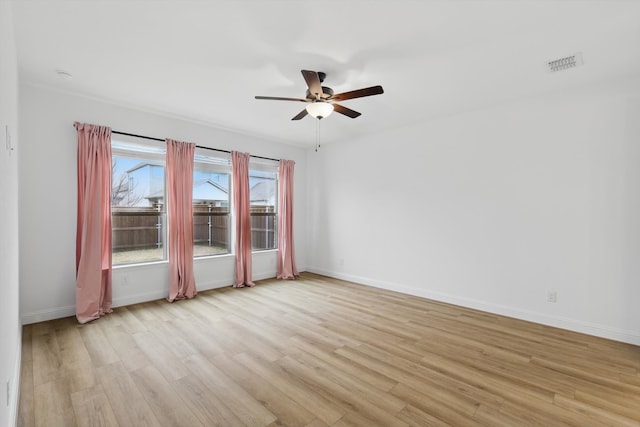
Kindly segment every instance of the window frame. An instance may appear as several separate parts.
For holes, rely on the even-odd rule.
[[[199,212],[193,211],[194,225],[193,237],[194,259],[201,259],[205,258],[216,257],[233,254],[234,238],[232,231],[232,172],[230,156],[225,157],[218,154],[214,156],[209,155],[204,149],[196,148],[196,153],[194,157],[194,188],[196,183],[195,176],[196,172],[202,171],[219,174],[227,174],[227,212]],[[217,217],[226,216],[227,220],[226,223],[226,237],[227,245],[226,252],[220,253],[197,255],[195,253],[196,242],[195,219],[196,216],[204,216]],[[211,233],[211,218],[208,225]],[[193,197],[192,194],[192,206],[195,206]]]
[[[279,177],[279,168],[278,163],[274,165],[272,161],[267,162],[252,158],[249,163],[249,181],[252,177],[257,178],[270,178],[252,175],[252,173],[257,174],[272,174],[274,183],[274,200],[272,212],[251,212],[254,206],[250,203],[251,230],[252,252],[260,252],[277,250],[279,246],[278,237],[278,217]],[[254,229],[253,225],[255,217],[273,217],[273,246],[256,248],[254,245],[254,240],[253,236],[258,232],[265,232],[265,241],[269,241],[269,228],[267,227],[263,230],[258,230]],[[250,185],[250,193],[252,188]]]
[[[162,193],[156,208],[157,214],[152,216],[150,212],[119,212],[115,210],[120,206],[114,206],[112,201],[111,207],[112,231],[112,267],[122,267],[136,265],[144,265],[168,262],[168,214],[166,208],[166,147],[160,143],[140,142],[138,138],[117,135],[118,137],[112,136],[111,143],[112,158],[121,158],[145,162],[152,167],[157,166],[162,166]],[[159,231],[156,245],[162,248],[162,255],[160,259],[136,260],[130,262],[114,263],[114,254],[120,251],[114,251],[113,243],[115,242],[114,234],[124,230],[114,226],[114,218],[122,216],[136,217],[151,216],[158,217],[154,228]],[[131,183],[128,183],[127,193],[131,191]],[[115,189],[112,181],[111,193]],[[116,178],[112,174],[112,180]]]

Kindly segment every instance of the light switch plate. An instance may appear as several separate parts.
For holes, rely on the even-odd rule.
[[[11,134],[10,129],[8,125],[2,125],[3,129],[0,132],[0,145],[4,145],[7,151],[11,152],[14,149],[12,145]]]

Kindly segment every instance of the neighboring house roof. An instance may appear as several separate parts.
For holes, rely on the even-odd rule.
[[[163,164],[158,162],[151,162],[145,161],[139,163],[130,169],[125,172],[128,174],[144,167],[149,166],[158,166],[163,167]]]
[[[193,183],[193,201],[212,201],[221,200],[228,201],[228,189],[217,183],[209,179],[208,179],[198,181]]]
[[[262,181],[256,184],[251,188],[250,193],[250,199],[252,203],[259,202],[269,202],[275,201],[276,193],[276,184],[275,180],[268,180],[266,181]]]
[[[158,191],[144,197],[145,199],[154,200],[161,200],[164,198],[164,194],[162,191]]]
[[[218,201],[228,201],[228,189],[221,185],[209,179],[205,179],[194,182],[193,187],[193,202]],[[158,191],[144,197],[151,200],[159,200],[164,198],[164,195],[162,191]]]

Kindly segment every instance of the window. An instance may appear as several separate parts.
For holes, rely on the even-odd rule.
[[[249,173],[251,226],[251,233],[252,249],[256,251],[262,250],[277,249],[277,235],[276,231],[277,221],[277,195],[278,191],[277,178],[277,169],[267,167],[263,165],[251,165]]]
[[[164,149],[159,147],[142,146],[130,143],[112,141],[112,191],[111,195],[112,217],[112,265],[118,265],[166,260],[166,241],[165,186]]]
[[[167,260],[167,225],[165,179],[165,143],[141,142],[135,138],[124,137],[112,141],[112,266]],[[222,154],[212,158],[209,151],[195,150],[192,200],[193,206],[193,229],[194,257],[205,257],[232,253],[230,210],[231,190],[231,161]],[[277,195],[278,191],[277,166],[252,162],[249,170],[252,250],[257,251],[277,248]]]
[[[228,159],[221,159],[209,157],[197,151],[194,160],[193,193],[193,229],[194,257],[210,256],[230,253],[230,213],[229,209],[230,189],[230,163]]]

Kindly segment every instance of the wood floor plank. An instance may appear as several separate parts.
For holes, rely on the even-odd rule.
[[[366,367],[358,364],[334,352],[335,348],[331,347],[325,348],[320,344],[294,335],[289,341],[295,348],[305,352],[313,357],[319,367],[324,367],[328,369],[333,368],[339,372],[348,372],[362,381],[382,391],[388,391],[398,383],[388,377]]]
[[[71,394],[71,400],[78,426],[85,426],[89,427],[102,426],[117,426],[118,422],[109,402],[101,386],[96,386],[78,391]]]
[[[303,426],[311,423],[316,419],[315,415],[310,412],[301,405],[276,389],[267,381],[249,371],[242,365],[230,358],[225,356],[219,356],[214,359],[214,364],[254,398],[265,406],[278,419],[274,422],[279,425],[292,426]]]
[[[278,418],[273,414],[257,399],[236,383],[210,361],[201,355],[195,355],[184,361],[193,374],[199,376],[209,390],[213,394],[230,408],[233,413],[247,426],[264,426],[274,421]]]
[[[296,369],[311,372],[313,376],[322,381],[326,381],[341,392],[345,390],[353,396],[361,397],[368,402],[389,413],[395,413],[401,410],[407,403],[396,398],[391,394],[371,386],[367,383],[359,378],[357,370],[353,370],[345,371],[338,368],[334,365],[330,365],[308,353],[302,352],[293,352],[278,362],[281,366],[290,367],[290,372],[295,372]],[[291,360],[297,362],[292,365]],[[333,389],[329,385],[327,389]],[[351,399],[345,399],[347,402]]]
[[[198,353],[198,351],[191,343],[189,337],[191,329],[187,324],[170,321],[166,321],[158,321],[150,332],[155,336],[155,340],[164,344],[175,357],[180,360]]]
[[[497,396],[505,398],[515,395],[518,396],[526,396],[537,399],[542,402],[552,402],[555,394],[554,391],[545,389],[540,387],[529,387],[523,384],[511,382],[507,379],[489,372],[478,370],[472,366],[468,366],[462,362],[452,360],[437,354],[426,354],[420,363],[434,370],[438,370],[444,374],[465,382],[473,386],[481,388]]]
[[[59,376],[55,379],[35,386],[34,391],[35,413],[35,427],[72,427],[77,426],[77,422],[71,399],[71,394],[70,379],[65,376]]]
[[[225,311],[220,310],[218,306],[212,303],[212,298],[210,298],[212,291],[198,294],[197,298],[190,300],[180,301],[179,303],[181,307],[186,307],[188,304],[188,309],[192,311],[194,318],[203,320],[209,323],[216,322],[223,318],[225,314]]]
[[[615,413],[611,411],[577,400],[567,398],[563,396],[557,396],[554,403],[558,406],[588,417],[608,425],[613,425],[623,427],[640,426],[640,417],[635,416],[635,419],[628,418],[624,415]]]
[[[482,424],[491,427],[510,427],[522,425],[536,425],[503,412],[496,408],[483,405],[480,405],[474,413],[473,418]]]
[[[79,328],[79,333],[83,341],[94,367],[98,367],[119,361],[120,359],[118,355],[107,338],[100,323],[88,323]]]
[[[338,408],[335,402],[327,398],[325,394],[320,390],[310,387],[305,383],[294,376],[254,356],[243,353],[237,356],[236,359],[252,372],[272,384],[272,386],[298,403],[314,414],[323,421],[331,425],[342,417],[346,413],[340,408]]]
[[[396,412],[402,409],[406,404],[389,393],[387,401],[381,395],[362,388],[348,388],[341,382],[335,381],[323,372],[312,369],[288,356],[276,362],[276,363],[288,372],[315,388],[326,391],[327,397],[332,399],[347,412],[357,412],[359,419],[367,420],[369,425],[377,424],[392,427],[405,427],[408,425],[394,416]]]
[[[130,371],[136,370],[152,363],[150,360],[138,345],[133,335],[127,332],[124,326],[120,325],[113,325],[109,327],[105,327],[101,322],[97,323],[101,327],[113,350],[117,355],[120,362]]]
[[[192,413],[198,417],[203,424],[209,427],[246,426],[248,425],[241,421],[224,403],[219,400],[215,394],[210,392],[206,385],[196,376],[192,374],[175,381],[173,385],[176,390],[183,399],[186,405]],[[260,422],[258,425],[263,426]]]
[[[448,396],[443,398],[436,393],[430,393],[426,394],[399,383],[390,393],[404,400],[413,406],[420,409],[424,412],[451,425],[462,426],[476,425],[477,423],[472,418],[477,408],[464,403],[459,400],[452,399]]]
[[[225,352],[225,347],[219,341],[217,336],[213,332],[211,327],[203,322],[197,320],[180,318],[173,321],[180,328],[184,330],[188,330],[189,341],[197,343],[197,351],[210,359],[222,354]]]
[[[640,424],[639,415],[636,408],[640,406],[640,396],[636,396],[629,394],[625,394],[615,393],[610,390],[594,391],[590,390],[588,393],[578,389],[573,397],[576,401],[589,404],[595,408],[601,408],[633,419],[637,419]]]
[[[431,370],[422,366],[400,359],[395,359],[386,353],[371,347],[363,345],[356,349],[346,348],[336,351],[361,363],[365,364],[394,379],[401,385],[406,385],[426,394],[437,393],[441,390],[445,393],[450,393],[450,389],[460,396],[459,398],[465,401],[469,411],[473,413],[476,404],[483,403],[493,406],[498,406],[502,404],[503,398],[499,395],[467,381],[462,377],[454,379],[444,376],[436,370]]]
[[[577,414],[555,405],[544,402],[537,402],[531,399],[523,401],[520,397],[505,400],[499,412],[519,420],[518,425],[551,426],[566,426],[581,427],[585,426],[594,427],[600,427],[606,425],[594,419],[583,414]]]
[[[23,326],[22,339],[21,368],[20,379],[20,398],[21,402],[19,408],[17,425],[20,427],[34,426],[36,424],[35,420],[34,389],[33,366],[32,345],[32,329],[31,325]]]
[[[55,331],[47,331],[49,332],[32,335],[33,339],[32,349],[33,371],[34,386],[38,386],[54,380],[61,375],[62,362],[58,343]]]
[[[630,384],[620,382],[617,375],[612,377],[609,373],[602,370],[597,371],[593,371],[572,365],[570,361],[559,361],[538,357],[533,357],[531,363],[559,372],[563,373],[575,378],[607,387],[623,393],[628,393],[635,396],[640,395],[640,387]]]
[[[123,362],[118,362],[113,364],[104,366],[97,368],[96,373],[98,380],[108,399],[120,426],[158,427],[160,424],[151,408],[136,385]]]
[[[440,427],[451,426],[444,421],[415,407],[410,404],[406,404],[408,405],[395,415],[395,416],[413,426],[424,427]]]
[[[181,396],[176,393],[165,378],[155,366],[148,366],[132,372],[131,377],[147,403],[153,411],[154,415],[161,425],[166,427],[183,426],[204,427],[205,425],[199,420],[197,416],[187,409],[186,404]],[[172,369],[168,365],[165,369]]]
[[[346,414],[332,426],[343,427],[387,427],[391,425],[406,426],[411,425],[394,417],[393,424],[387,424],[387,419],[375,419],[373,416],[365,417],[362,412],[354,410],[347,410]]]
[[[246,348],[245,352],[251,352],[259,355],[269,361],[274,361],[283,357],[282,349],[280,344],[273,345],[262,337],[263,331],[261,328],[254,328],[245,326],[240,318],[234,315],[230,315],[223,320],[221,326],[229,334],[243,337],[243,344]]]
[[[170,303],[160,300],[115,309],[111,314],[83,326],[72,317],[24,326],[18,421],[19,427],[76,425],[281,427],[398,426],[640,426],[640,347],[357,284],[304,272],[296,281],[261,280],[256,287],[243,289],[223,288],[199,293],[197,298]]]
[[[174,352],[172,348],[168,346],[164,340],[161,340],[151,331],[135,333],[133,336],[137,345],[144,353],[151,363],[151,365],[156,367],[169,381],[181,378],[189,374],[189,371],[182,361]]]
[[[147,332],[148,330],[146,326],[133,314],[131,310],[134,306],[128,306],[126,307],[119,307],[113,310],[113,312],[106,318],[109,318],[109,322],[113,322],[115,324],[120,324],[128,333],[133,334],[139,332]]]

